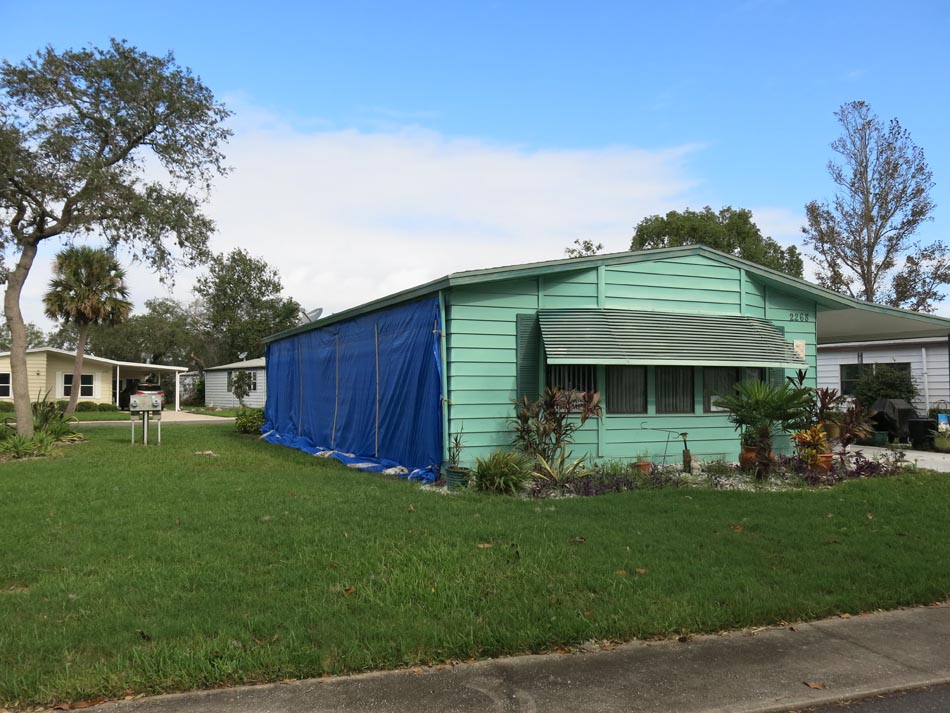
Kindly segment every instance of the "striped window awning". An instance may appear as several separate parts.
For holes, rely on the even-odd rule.
[[[746,366],[784,368],[802,368],[807,363],[799,357],[780,329],[767,320],[750,316],[687,314],[609,309],[541,309],[538,314],[547,364],[656,364],[710,366]]]

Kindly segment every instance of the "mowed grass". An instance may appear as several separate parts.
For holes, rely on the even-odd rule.
[[[237,434],[231,424],[167,425],[161,447],[130,446],[126,429],[102,426],[85,429],[89,442],[65,448],[60,458],[0,464],[0,701],[8,705],[82,700],[402,666],[549,649],[589,640],[678,635],[944,600],[950,592],[950,477],[931,473],[855,482],[831,490],[761,493],[684,490],[643,491],[592,498],[535,501],[477,495],[442,496],[396,478],[352,471],[327,461]]]

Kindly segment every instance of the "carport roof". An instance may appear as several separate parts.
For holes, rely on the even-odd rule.
[[[85,354],[83,358],[85,360],[122,367],[143,370],[151,372],[183,372],[188,371],[188,367],[122,361],[109,359],[95,356],[90,354]],[[40,353],[44,352],[56,354],[71,358],[75,358],[76,354],[73,352],[51,347],[38,347],[27,349],[27,353]],[[0,357],[10,355],[9,351],[5,352],[0,352]]]

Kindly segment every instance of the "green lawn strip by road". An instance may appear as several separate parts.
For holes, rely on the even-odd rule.
[[[231,424],[167,425],[161,446],[130,446],[123,431],[94,427],[84,430],[90,441],[65,448],[60,458],[0,464],[0,702],[24,705],[309,676],[541,650],[587,641],[703,632],[944,600],[950,592],[950,477],[932,474],[853,482],[833,490],[755,493],[670,489],[587,498],[536,501],[468,494],[445,497],[391,477],[354,472],[336,464],[235,433]]]

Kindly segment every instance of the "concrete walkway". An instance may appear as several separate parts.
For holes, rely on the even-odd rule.
[[[195,414],[184,411],[175,411],[172,409],[167,409],[162,412],[162,425],[182,423],[227,423],[235,421],[234,417],[223,417]],[[77,425],[82,426],[105,425],[123,425],[128,427],[130,418],[128,412],[118,412],[115,420],[101,421],[80,421]]]
[[[915,464],[919,467],[934,470],[940,472],[950,472],[950,454],[932,451],[923,451],[903,449],[904,456],[908,463]],[[862,451],[868,459],[879,454],[887,453],[889,449],[885,448],[868,446],[852,446],[850,451]]]
[[[89,710],[118,713],[328,713],[332,711],[434,713],[602,711],[636,713],[760,713],[786,711],[827,702],[928,685],[950,682],[950,606],[942,605],[693,638],[687,641],[637,642],[587,653],[514,657],[438,669],[419,669],[179,694],[104,704]]]

